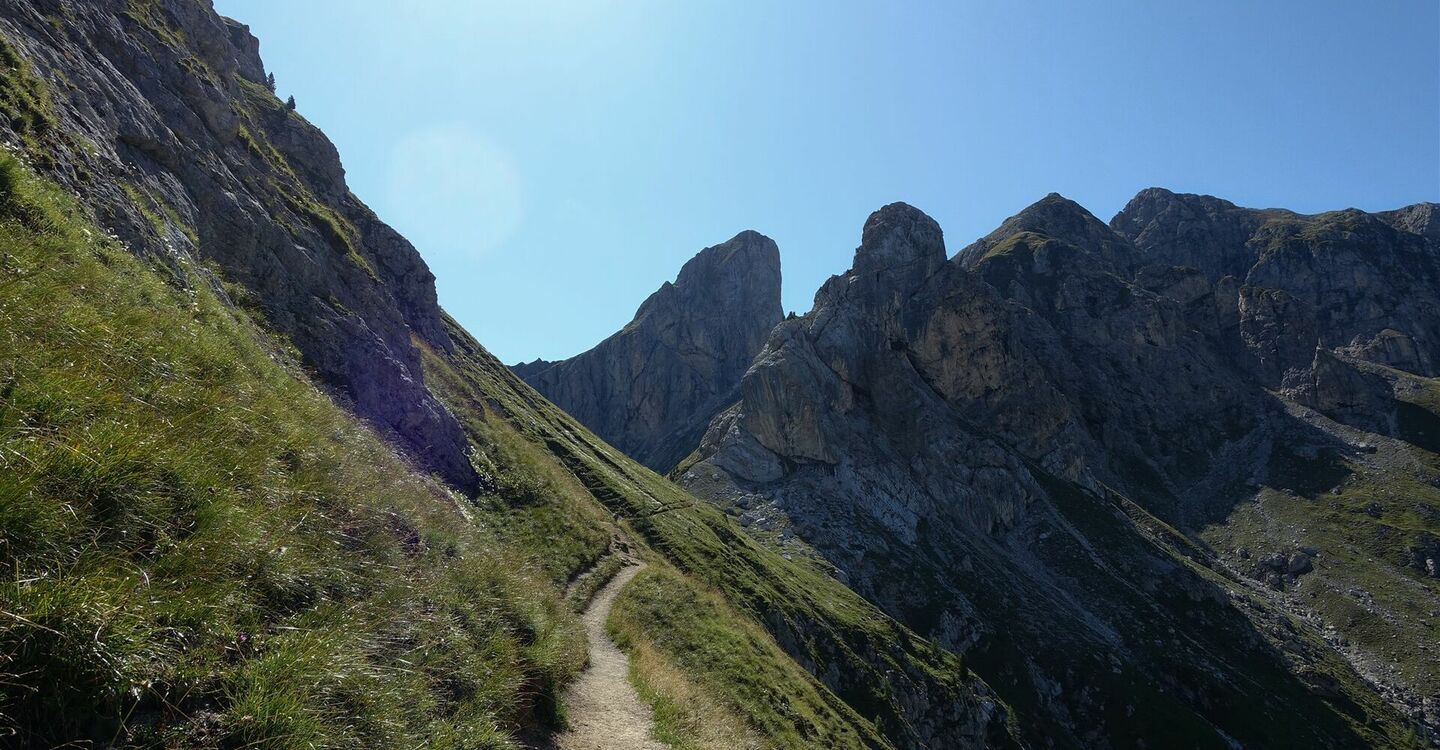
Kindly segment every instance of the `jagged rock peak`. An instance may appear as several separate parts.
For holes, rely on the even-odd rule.
[[[1136,245],[1144,263],[1192,267],[1198,269],[1213,281],[1227,275],[1242,278],[1256,259],[1256,253],[1246,245],[1252,236],[1266,221],[1275,218],[1297,218],[1297,214],[1281,209],[1253,209],[1240,207],[1229,201],[1204,194],[1176,193],[1164,188],[1148,188],[1139,192],[1109,223],[1113,229]]]
[[[702,321],[724,316],[744,322],[763,321],[770,327],[783,315],[780,302],[781,286],[779,248],[771,238],[752,230],[745,230],[723,243],[705,248],[684,264],[674,282],[666,282],[642,304],[626,330],[647,326],[671,327],[679,321]]]
[[[1079,204],[1053,191],[1006,220],[994,231],[962,250],[957,256],[957,262],[968,268],[974,268],[996,244],[1014,235],[1029,232],[1070,243],[1094,255],[1109,270],[1128,275],[1134,268],[1136,259],[1133,246]]]
[[[0,115],[0,142],[21,144],[46,175],[74,195],[137,255],[158,259],[187,258],[245,288],[275,331],[289,338],[318,382],[406,449],[417,462],[465,492],[480,487],[461,425],[425,387],[418,340],[438,352],[452,349],[434,289],[434,276],[414,248],[351,193],[333,142],[270,91],[257,40],[244,25],[218,16],[209,0],[24,0],[0,3],[0,42],[41,80],[51,119],[43,139],[26,132],[25,120]]]
[[[657,471],[667,471],[695,448],[713,416],[735,401],[739,381],[783,315],[779,250],[774,240],[749,229],[720,244],[704,249],[685,264],[673,282],[667,282],[641,304],[632,322],[589,351],[559,362],[538,361],[513,366],[515,373],[608,442]]]
[[[1029,206],[1003,224],[1001,230],[1010,232],[1029,231],[1072,242],[1092,250],[1114,239],[1108,227],[1079,203],[1053,192]]]
[[[778,303],[781,282],[779,248],[772,239],[754,230],[744,230],[726,242],[706,248],[685,263],[672,286],[698,293],[711,300],[719,302],[735,300],[735,295],[742,295],[759,305],[770,306]]]
[[[885,206],[870,215],[863,228],[861,245],[857,248],[853,265],[856,272],[887,272],[897,268],[913,273],[931,273],[945,263],[946,253],[942,230],[936,221],[918,209],[903,202],[896,202]]]

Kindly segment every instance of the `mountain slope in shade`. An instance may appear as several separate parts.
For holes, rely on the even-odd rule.
[[[515,366],[516,374],[603,438],[656,471],[667,472],[696,447],[709,420],[736,400],[739,381],[775,324],[782,320],[780,260],[775,242],[754,231],[744,231],[725,243],[704,249],[684,265],[674,283],[667,282],[641,305],[631,323],[587,352],[559,362],[538,361]]]
[[[851,270],[825,283],[808,315],[781,323],[741,384],[741,401],[714,421],[681,483],[736,515],[753,534],[783,548],[803,540],[836,566],[851,586],[912,627],[965,656],[1024,717],[1035,744],[1094,747],[1160,746],[1410,746],[1437,723],[1434,603],[1440,595],[1433,567],[1440,457],[1434,455],[1438,384],[1430,379],[1437,248],[1426,236],[1427,205],[1382,215],[1252,212],[1193,196],[1196,206],[1142,211],[1139,204],[1168,195],[1147,190],[1114,224],[1147,227],[1134,241],[1057,194],[1046,197],[948,260],[939,226],[909,205],[889,205],[869,217]],[[1250,257],[1243,282],[1229,272]]]

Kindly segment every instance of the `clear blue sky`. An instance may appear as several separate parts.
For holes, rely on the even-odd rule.
[[[805,311],[822,280],[847,268],[867,213],[895,199],[911,202],[940,221],[952,253],[1049,191],[1060,191],[1107,220],[1137,191],[1151,185],[1215,194],[1243,204],[1315,211],[1352,206],[1374,211],[1440,197],[1440,4],[1434,0],[1306,1],[972,2],[901,3],[806,0],[509,0],[215,0],[218,11],[252,25],[280,90],[338,144],[354,191],[415,243],[436,273],[441,303],[504,361],[567,357],[587,348],[628,321],[638,304],[697,251],[750,227],[774,237],[782,250],[786,308]]]

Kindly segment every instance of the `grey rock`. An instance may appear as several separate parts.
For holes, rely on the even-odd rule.
[[[213,262],[225,278],[244,287],[268,324],[293,342],[319,382],[409,452],[419,463],[467,492],[479,487],[460,425],[425,388],[418,345],[446,352],[449,348],[429,269],[413,247],[381,221],[349,191],[335,146],[299,114],[289,111],[268,91],[258,43],[244,25],[219,17],[207,2],[155,0],[153,10],[134,14],[127,0],[4,0],[0,2],[0,35],[33,65],[53,96],[58,126],[44,135],[36,165],[65,187],[138,254],[191,270]],[[21,123],[0,118],[0,138],[19,143]]]
[[[778,248],[772,240],[754,231],[744,231],[725,243],[707,248],[686,263],[673,283],[668,282],[642,304],[631,323],[587,352],[559,362],[536,361],[512,367],[518,375],[605,440],[658,472],[667,472],[696,448],[713,417],[737,400],[740,379],[783,314],[780,299],[781,278]]]
[[[1269,384],[1278,384],[1289,369],[1307,369],[1314,344],[1420,375],[1435,376],[1440,363],[1440,229],[1436,229],[1438,204],[1424,203],[1375,215],[1351,209],[1308,216],[1278,209],[1245,209],[1216,198],[1151,189],[1140,192],[1110,223],[1117,232],[1133,242],[1147,262],[1194,268],[1216,282],[1226,275],[1241,280],[1242,343],[1256,361],[1252,363]]]
[[[1327,453],[1274,395],[1303,394],[1319,409],[1367,420],[1389,391],[1362,369],[1376,361],[1425,367],[1430,312],[1396,299],[1385,287],[1391,273],[1339,224],[1358,226],[1424,273],[1420,237],[1369,218],[1241,209],[1220,201],[1147,190],[1110,227],[1064,197],[1049,195],[944,263],[941,231],[909,205],[887,205],[867,220],[851,271],[824,282],[809,313],[779,324],[741,382],[739,402],[714,420],[701,445],[693,490],[722,497],[741,492],[768,496],[803,540],[846,574],[849,585],[942,645],[964,652],[1004,698],[1034,706],[1035,735],[1093,746],[1128,744],[1124,729],[1099,708],[1142,685],[1166,685],[1150,711],[1201,712],[1222,741],[1264,745],[1263,731],[1233,718],[1249,708],[1315,718],[1312,741],[1330,745],[1340,725],[1321,730],[1336,708],[1302,676],[1317,660],[1279,605],[1247,606],[1179,561],[1194,551],[1156,540],[1142,517],[1156,516],[1186,530],[1226,517],[1247,477],[1258,487],[1278,482],[1272,452],[1319,464]],[[1311,554],[1270,553],[1253,565],[1254,575],[1281,591],[1315,569]],[[1193,695],[1195,669],[1232,686],[1199,707],[1178,696]],[[1099,669],[1116,676],[1114,695],[1078,678]],[[1384,335],[1376,319],[1414,343],[1365,348]],[[1338,267],[1363,269],[1342,280],[1326,275]],[[1116,662],[1091,663],[1093,653],[1111,654]],[[1232,689],[1259,679],[1273,688]],[[1421,211],[1392,221],[1419,223]]]

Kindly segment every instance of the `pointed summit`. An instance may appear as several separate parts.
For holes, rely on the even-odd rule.
[[[780,261],[778,247],[773,240],[753,230],[745,230],[723,243],[704,249],[684,264],[674,282],[665,284],[642,304],[636,314],[636,322],[645,318],[656,308],[673,309],[677,314],[699,317],[711,314],[741,317],[747,319],[779,320],[780,315]]]
[[[855,253],[854,270],[858,273],[902,271],[908,273],[928,275],[945,263],[946,255],[943,233],[937,222],[920,210],[903,202],[897,202],[885,206],[871,214],[864,225],[861,244]]]
[[[1012,236],[1027,233],[1068,243],[1083,250],[1106,270],[1128,276],[1136,264],[1134,248],[1086,209],[1075,202],[1057,193],[1052,192],[1006,220],[994,231],[962,250],[957,256],[957,262],[967,268],[975,268],[993,248]]]
[[[632,322],[591,350],[561,362],[540,361],[514,366],[515,373],[611,444],[659,472],[666,472],[696,447],[710,419],[735,400],[739,380],[783,316],[779,251],[773,239],[747,229],[724,243],[704,249],[685,264],[673,282],[667,282],[641,304]]]

